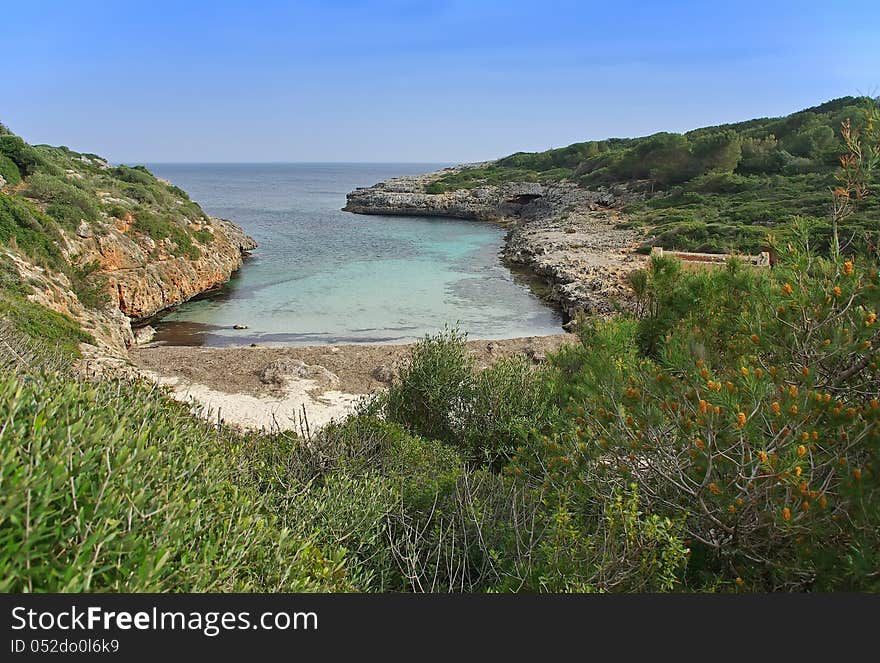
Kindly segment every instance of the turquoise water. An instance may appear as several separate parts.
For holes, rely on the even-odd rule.
[[[560,316],[542,303],[498,261],[505,231],[495,226],[473,221],[356,215],[341,211],[347,191],[399,175],[426,172],[438,168],[431,164],[152,164],[149,169],[186,190],[208,213],[236,221],[261,245],[232,280],[218,294],[184,303],[159,320],[157,342],[217,346],[255,343],[284,345],[361,342],[403,342],[456,324],[472,338],[503,338],[560,333]],[[247,325],[247,330],[234,330],[233,325]]]

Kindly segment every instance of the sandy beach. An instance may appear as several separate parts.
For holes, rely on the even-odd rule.
[[[329,346],[252,347],[212,348],[185,346],[160,346],[135,348],[130,351],[130,359],[147,377],[170,387],[174,398],[201,407],[205,416],[249,430],[300,430],[307,422],[312,431],[349,414],[361,400],[386,388],[409,355],[411,344],[388,345],[354,344]],[[548,353],[577,340],[573,334],[558,335],[496,340],[469,340],[467,346],[478,367],[485,368],[501,358],[523,353],[537,363]]]

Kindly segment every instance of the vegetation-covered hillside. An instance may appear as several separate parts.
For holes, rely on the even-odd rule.
[[[584,326],[581,341],[536,370],[524,359],[509,359],[479,373],[455,332],[426,340],[416,347],[398,383],[360,412],[304,440],[291,434],[242,434],[195,417],[154,389],[128,381],[94,384],[36,365],[0,373],[0,585],[3,591],[777,591],[840,590],[880,591],[880,320],[880,280],[875,259],[828,260],[800,247],[771,272],[738,266],[707,273],[684,272],[670,259],[655,259],[647,275],[640,315]]]
[[[876,247],[825,248],[812,244],[809,223],[794,223],[791,242],[775,244],[781,260],[773,269],[754,269],[733,259],[722,269],[689,272],[671,258],[654,256],[631,280],[639,304],[632,315],[580,323],[581,344],[570,346],[536,368],[523,358],[511,358],[479,372],[460,335],[453,331],[419,342],[395,383],[354,415],[309,436],[244,434],[198,418],[151,386],[132,381],[88,383],[13,325],[0,323],[0,590],[5,591],[693,591],[880,591],[880,259]],[[880,125],[849,136],[834,192],[828,192],[829,226],[843,231],[878,193],[873,184],[880,161]]]
[[[433,193],[508,181],[571,181],[587,187],[626,183],[660,195],[630,206],[631,222],[645,227],[653,237],[651,243],[665,247],[715,252],[750,251],[767,248],[767,232],[786,233],[794,216],[815,218],[818,241],[829,241],[828,227],[824,221],[830,209],[828,192],[834,185],[840,157],[846,150],[841,130],[847,120],[855,128],[865,128],[868,98],[845,97],[781,118],[767,118],[693,130],[684,134],[660,133],[642,138],[590,141],[539,153],[516,153],[483,167],[463,170],[443,176],[428,189]],[[861,243],[880,234],[880,201],[868,200],[850,220],[848,236]]]
[[[76,153],[65,147],[32,146],[0,125],[0,313],[14,321],[20,329],[38,337],[54,339],[70,347],[87,338],[66,315],[33,304],[25,296],[45,287],[51,275],[63,275],[81,306],[86,309],[99,309],[106,303],[107,295],[98,272],[100,265],[95,251],[88,253],[77,250],[83,238],[105,238],[111,228],[133,241],[151,247],[151,259],[158,259],[170,255],[196,260],[215,237],[207,228],[211,222],[200,207],[179,188],[156,178],[143,167],[112,166],[96,155]],[[115,247],[100,245],[105,254],[112,255]],[[62,304],[57,309],[71,308]]]

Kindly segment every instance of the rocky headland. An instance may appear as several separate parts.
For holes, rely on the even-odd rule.
[[[136,343],[132,325],[225,283],[240,266],[248,252],[256,247],[256,242],[230,221],[211,217],[194,230],[208,229],[212,238],[197,258],[172,255],[168,239],[156,240],[145,234],[131,233],[126,220],[104,224],[99,228],[82,226],[77,233],[63,234],[65,252],[83,264],[92,265],[91,280],[99,285],[104,296],[102,306],[87,307],[74,292],[67,274],[38,266],[21,255],[9,254],[18,271],[33,287],[31,300],[74,319],[96,342],[97,350],[84,349],[86,356],[124,356],[124,351]]]
[[[0,311],[14,321],[22,332],[37,339],[59,338],[59,328],[78,329],[76,340],[90,339],[81,350],[85,358],[125,358],[125,351],[136,342],[132,325],[226,282],[257,243],[232,222],[207,215],[184,191],[140,166],[115,166],[97,155],[75,152],[65,147],[32,146],[0,125]],[[54,320],[41,312],[41,306],[63,316]]]
[[[489,222],[508,228],[502,257],[507,264],[530,275],[535,291],[571,319],[581,312],[592,314],[609,314],[628,304],[629,290],[626,284],[626,274],[643,264],[644,257],[636,252],[642,235],[625,227],[620,208],[644,194],[623,185],[591,190],[566,182],[549,183],[515,182],[458,189],[439,193],[430,192],[433,184],[443,176],[482,164],[445,169],[424,175],[395,178],[369,187],[359,188],[348,194],[345,211],[362,214],[451,217]]]

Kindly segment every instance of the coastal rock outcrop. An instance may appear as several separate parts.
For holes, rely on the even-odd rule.
[[[114,227],[96,238],[80,238],[76,250],[84,261],[95,260],[99,266],[96,274],[103,278],[107,290],[121,312],[133,319],[146,318],[225,283],[240,266],[246,253],[256,247],[256,242],[232,222],[212,217],[209,227],[212,238],[210,243],[200,249],[200,255],[195,259],[185,256],[176,256],[167,251],[167,246],[151,247],[144,241],[138,242]]]
[[[453,217],[491,222],[509,228],[502,254],[504,261],[539,281],[533,283],[538,294],[561,309],[568,319],[580,313],[607,314],[628,303],[629,289],[626,284],[626,274],[643,264],[644,257],[635,252],[641,238],[637,231],[626,228],[620,208],[644,195],[623,185],[593,190],[582,188],[571,182],[538,183],[534,182],[513,182],[431,193],[432,184],[445,174],[458,172],[463,166],[417,176],[401,177],[349,192],[344,210],[364,214]]]
[[[373,369],[370,376],[379,382],[391,385],[397,377],[396,371],[386,364],[381,364]]]
[[[90,232],[62,233],[64,254],[75,258],[78,264],[91,265],[90,279],[105,291],[104,304],[87,308],[74,291],[74,285],[66,274],[39,266],[18,253],[9,251],[4,254],[14,265],[20,276],[33,286],[30,298],[37,303],[73,318],[92,336],[105,354],[116,355],[138,342],[130,322],[151,317],[161,311],[223,284],[242,264],[244,257],[257,243],[235,224],[218,218],[210,218],[211,241],[201,246],[198,257],[176,256],[171,253],[167,244],[157,243],[147,236],[134,237],[110,223],[100,228],[90,227]]]
[[[187,193],[169,181],[156,176],[143,166],[115,165],[93,154],[79,154],[66,147],[30,146],[3,128],[5,177],[14,176],[15,182],[0,181],[0,211],[3,218],[0,246],[0,295],[14,311],[32,310],[29,302],[72,318],[67,337],[97,348],[97,352],[80,348],[92,364],[101,356],[121,357],[136,341],[131,322],[142,322],[161,311],[214,288],[227,281],[257,243],[232,222],[209,216]],[[43,330],[51,331],[50,324],[42,322],[24,328],[26,335],[39,339]],[[77,325],[86,334],[75,335]]]

